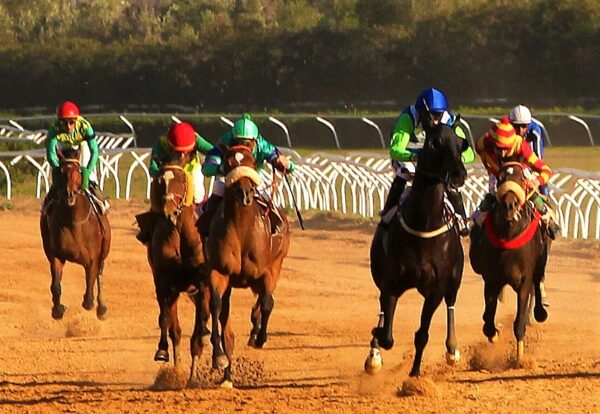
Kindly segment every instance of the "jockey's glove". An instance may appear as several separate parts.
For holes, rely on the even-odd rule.
[[[89,182],[90,175],[90,171],[86,168],[84,167],[81,169],[82,175],[81,189],[86,190],[89,188],[90,180]]]

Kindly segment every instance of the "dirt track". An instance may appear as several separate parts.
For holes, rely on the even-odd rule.
[[[13,211],[0,211],[0,339],[0,412],[30,413],[47,412],[103,413],[130,412],[281,412],[430,412],[434,413],[529,412],[600,413],[600,263],[598,242],[559,241],[554,244],[547,274],[547,285],[551,303],[549,320],[528,329],[525,348],[529,363],[526,369],[508,369],[513,352],[512,320],[514,313],[514,293],[499,308],[498,319],[503,325],[501,341],[492,348],[482,335],[483,283],[467,264],[457,304],[457,332],[464,360],[455,368],[446,367],[444,356],[445,314],[442,306],[435,314],[422,368],[425,396],[397,396],[397,389],[407,377],[413,357],[412,335],[418,326],[422,298],[415,292],[406,293],[400,300],[395,323],[395,347],[384,354],[384,370],[377,376],[371,378],[361,371],[378,309],[378,294],[369,274],[368,249],[373,227],[357,221],[320,216],[308,221],[305,233],[294,225],[292,244],[276,294],[276,303],[270,326],[270,337],[264,350],[255,350],[246,346],[252,297],[249,291],[234,291],[232,314],[237,340],[236,354],[241,364],[234,373],[239,388],[231,391],[220,390],[210,380],[207,356],[203,356],[201,385],[192,389],[167,391],[150,390],[162,365],[152,361],[158,339],[157,311],[152,280],[143,247],[134,238],[133,215],[147,207],[118,201],[110,214],[114,240],[105,271],[105,296],[109,310],[108,320],[101,322],[80,307],[85,286],[82,268],[67,264],[63,282],[63,302],[69,306],[64,321],[52,321],[48,266],[41,247],[38,226],[38,200],[17,200]],[[181,318],[184,330],[183,363],[189,366],[188,339],[192,324],[192,304],[186,299],[181,301]],[[473,361],[487,363],[485,370],[472,370]]]

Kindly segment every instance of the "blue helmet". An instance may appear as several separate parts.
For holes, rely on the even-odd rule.
[[[430,88],[421,92],[419,96],[416,101],[415,106],[419,111],[434,112],[443,112],[448,110],[448,104],[447,99],[444,93],[438,89],[434,88]]]

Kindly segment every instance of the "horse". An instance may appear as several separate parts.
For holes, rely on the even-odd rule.
[[[154,357],[155,361],[169,362],[167,332],[171,340],[173,348],[173,359],[175,368],[180,367],[180,352],[181,330],[177,313],[178,299],[181,293],[187,293],[195,305],[195,320],[194,329],[190,339],[190,349],[192,360],[189,382],[193,380],[203,347],[208,344],[208,302],[207,277],[200,237],[195,226],[194,207],[186,202],[192,194],[190,178],[183,168],[188,158],[176,152],[163,163],[162,172],[153,180],[151,188],[152,205],[157,206],[155,211],[144,214],[152,216],[153,226],[151,239],[147,246],[148,261],[152,270],[155,287],[156,296],[160,311],[158,321],[161,332],[157,350]]]
[[[48,211],[42,211],[40,218],[40,227],[44,252],[49,262],[52,281],[50,287],[53,305],[51,314],[54,319],[59,320],[63,318],[66,308],[61,302],[61,284],[63,268],[67,261],[79,264],[85,268],[86,288],[82,303],[83,309],[90,310],[94,309],[94,285],[97,284],[97,319],[104,320],[107,316],[108,308],[104,302],[102,284],[104,263],[110,249],[111,229],[107,215],[100,214],[85,191],[81,189],[82,175],[78,149],[64,149],[59,153],[61,177],[61,183],[54,183],[56,187],[55,200]]]
[[[380,309],[378,325],[372,330],[371,349],[364,365],[365,371],[372,376],[382,369],[381,349],[390,350],[394,343],[392,332],[394,315],[398,299],[407,289],[416,288],[424,298],[420,327],[415,334],[414,343],[416,351],[410,376],[419,376],[423,352],[429,337],[429,327],[433,315],[443,298],[447,306],[446,360],[450,364],[456,364],[460,359],[454,324],[454,312],[457,293],[461,283],[464,261],[464,257],[458,228],[453,215],[447,211],[444,200],[447,189],[463,186],[466,176],[466,170],[461,159],[462,142],[449,125],[440,125],[427,129],[424,146],[420,153],[413,184],[409,196],[387,228],[379,225],[375,232],[370,249],[370,263],[372,278],[380,293]]]
[[[539,213],[527,199],[528,184],[529,180],[526,176],[524,166],[519,162],[508,161],[502,165],[498,178],[497,202],[484,219],[483,227],[473,226],[471,233],[471,241],[469,253],[471,264],[475,272],[482,275],[484,282],[484,297],[485,303],[483,332],[491,343],[497,342],[499,332],[495,324],[495,317],[498,299],[504,285],[510,285],[517,294],[517,312],[514,323],[513,329],[517,342],[516,366],[523,366],[525,330],[528,319],[528,300],[533,289],[535,298],[534,317],[539,322],[546,321],[548,314],[543,305],[540,283],[544,278],[550,242],[540,223],[541,218]]]
[[[224,152],[223,165],[226,186],[223,201],[211,222],[208,236],[205,242],[209,272],[210,306],[212,322],[211,342],[213,347],[213,368],[225,369],[221,387],[232,388],[231,368],[234,343],[234,334],[229,320],[231,288],[250,288],[258,298],[251,312],[252,329],[249,336],[248,345],[261,349],[267,341],[267,326],[274,304],[273,293],[280,275],[283,261],[287,254],[290,243],[290,231],[288,222],[281,208],[279,212],[282,219],[279,232],[271,235],[271,224],[268,216],[259,202],[258,188],[260,181],[252,151],[243,145],[228,147]]]

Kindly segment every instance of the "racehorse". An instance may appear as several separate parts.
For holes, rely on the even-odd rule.
[[[195,219],[192,204],[186,202],[192,194],[191,179],[183,169],[188,157],[175,152],[164,164],[160,175],[153,180],[151,188],[152,205],[158,207],[156,211],[147,214],[155,215],[151,240],[147,247],[148,260],[153,273],[156,295],[160,311],[158,322],[161,331],[160,338],[154,360],[165,362],[169,361],[167,333],[171,339],[173,350],[173,359],[176,369],[180,364],[180,352],[181,330],[177,313],[177,303],[181,292],[188,293],[195,306],[195,319],[194,330],[190,338],[190,348],[192,363],[189,380],[193,380],[201,353],[204,345],[208,343],[208,291],[206,285],[206,271],[200,237],[195,226]]]
[[[66,261],[77,263],[85,267],[86,287],[82,305],[84,309],[91,310],[94,306],[94,285],[97,284],[97,307],[96,312],[98,319],[103,320],[107,315],[107,307],[104,302],[102,283],[104,262],[110,250],[111,230],[107,215],[99,213],[87,194],[81,189],[82,175],[78,149],[63,149],[59,154],[62,179],[60,183],[54,183],[57,187],[52,207],[41,213],[40,226],[44,252],[49,262],[52,280],[50,289],[52,294],[52,318],[61,320],[67,308],[61,302],[61,284],[63,267]]]
[[[444,298],[447,306],[447,318],[446,355],[448,363],[454,364],[460,359],[454,327],[454,307],[463,272],[464,257],[457,225],[445,206],[444,197],[448,188],[463,186],[466,176],[466,171],[460,156],[462,143],[449,125],[440,125],[426,129],[426,140],[421,151],[412,188],[407,200],[400,208],[399,213],[390,223],[387,229],[379,226],[375,232],[370,251],[372,277],[380,292],[380,311],[378,325],[372,331],[371,349],[365,364],[365,371],[370,374],[376,374],[382,367],[380,348],[390,350],[394,343],[392,332],[394,315],[398,299],[408,289],[415,288],[425,298],[421,314],[421,324],[413,339],[416,351],[410,376],[419,376],[422,357],[429,336],[428,331],[433,314]]]
[[[524,338],[526,329],[529,296],[533,289],[535,298],[534,317],[539,322],[545,321],[548,315],[543,305],[540,283],[544,278],[550,240],[540,225],[540,214],[527,199],[528,185],[529,181],[526,177],[524,166],[518,162],[507,162],[502,165],[498,178],[497,202],[484,219],[482,228],[474,226],[471,233],[470,256],[471,264],[475,272],[482,275],[485,285],[484,290],[485,308],[483,316],[484,323],[483,332],[491,343],[498,339],[498,330],[494,324],[498,298],[503,287],[509,284],[517,294],[517,312],[513,327],[517,343],[517,366],[523,366]]]
[[[212,321],[213,368],[224,368],[224,376],[220,387],[232,389],[231,367],[234,344],[234,336],[229,319],[231,288],[250,288],[258,298],[251,312],[252,330],[247,344],[261,349],[267,340],[267,331],[268,321],[274,305],[273,293],[280,275],[283,260],[287,254],[290,242],[290,231],[288,222],[283,211],[279,210],[282,220],[279,233],[271,234],[269,215],[259,203],[258,185],[260,181],[252,151],[244,146],[231,146],[224,151],[223,164],[226,185],[223,202],[212,220],[205,246],[209,268],[210,306]]]

